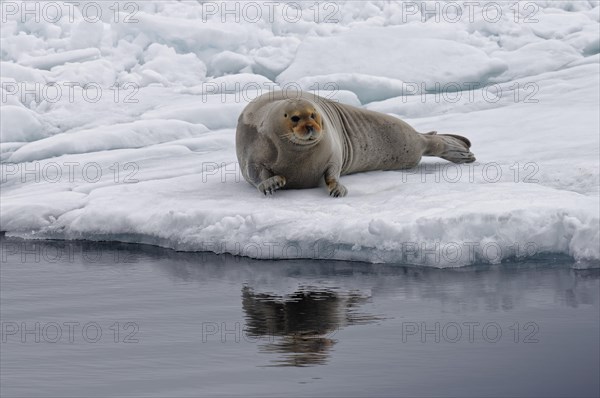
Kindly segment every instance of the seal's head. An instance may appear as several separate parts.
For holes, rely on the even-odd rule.
[[[294,144],[299,145],[313,145],[320,141],[323,136],[322,118],[319,112],[311,102],[303,99],[292,100],[288,99],[280,110],[280,116],[283,128],[282,134],[282,138],[289,141]]]

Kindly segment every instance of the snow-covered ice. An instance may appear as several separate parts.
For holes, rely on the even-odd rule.
[[[289,4],[229,3],[233,13],[219,8],[225,3],[161,2],[82,3],[78,6],[59,2],[39,18],[3,1],[1,32],[1,169],[0,229],[9,235],[33,238],[108,240],[148,243],[185,251],[206,250],[269,259],[301,257],[425,265],[443,267],[525,258],[542,253],[566,254],[577,260],[580,267],[600,264],[600,7],[597,1],[549,1],[496,3],[491,12],[486,1],[462,8],[463,14],[433,1],[427,7],[441,6],[437,16],[419,8],[420,2],[342,2]],[[426,158],[415,170],[366,173],[341,177],[350,192],[344,199],[330,199],[324,188],[277,192],[273,198],[264,198],[240,176],[235,157],[235,125],[246,102],[269,89],[307,89],[340,101],[400,117],[422,132],[458,133],[469,137],[478,162],[460,167],[440,159]]]

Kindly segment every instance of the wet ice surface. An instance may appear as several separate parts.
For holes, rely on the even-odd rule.
[[[597,396],[599,392],[599,269],[574,270],[565,258],[535,258],[527,262],[445,269],[305,260],[283,261],[260,261],[226,255],[176,252],[149,246],[108,243],[23,241],[3,238],[1,268],[1,315],[2,319],[1,396],[287,396]],[[34,332],[23,333],[23,325]]]

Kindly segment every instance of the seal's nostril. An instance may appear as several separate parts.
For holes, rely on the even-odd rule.
[[[306,128],[307,132],[310,133],[314,130],[312,129],[314,129],[312,125],[307,125]]]

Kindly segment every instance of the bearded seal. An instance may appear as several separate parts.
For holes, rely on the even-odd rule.
[[[469,149],[472,143],[466,138],[458,135],[430,133],[422,134],[400,119],[384,114],[343,104],[306,92],[297,92],[293,96],[281,91],[273,91],[259,96],[248,104],[239,116],[236,134],[236,151],[242,175],[263,194],[270,195],[279,189],[297,189],[318,187],[324,180],[331,197],[344,197],[348,191],[340,182],[340,175],[377,170],[397,170],[414,168],[423,156],[436,156],[455,163],[470,163],[476,159]]]

